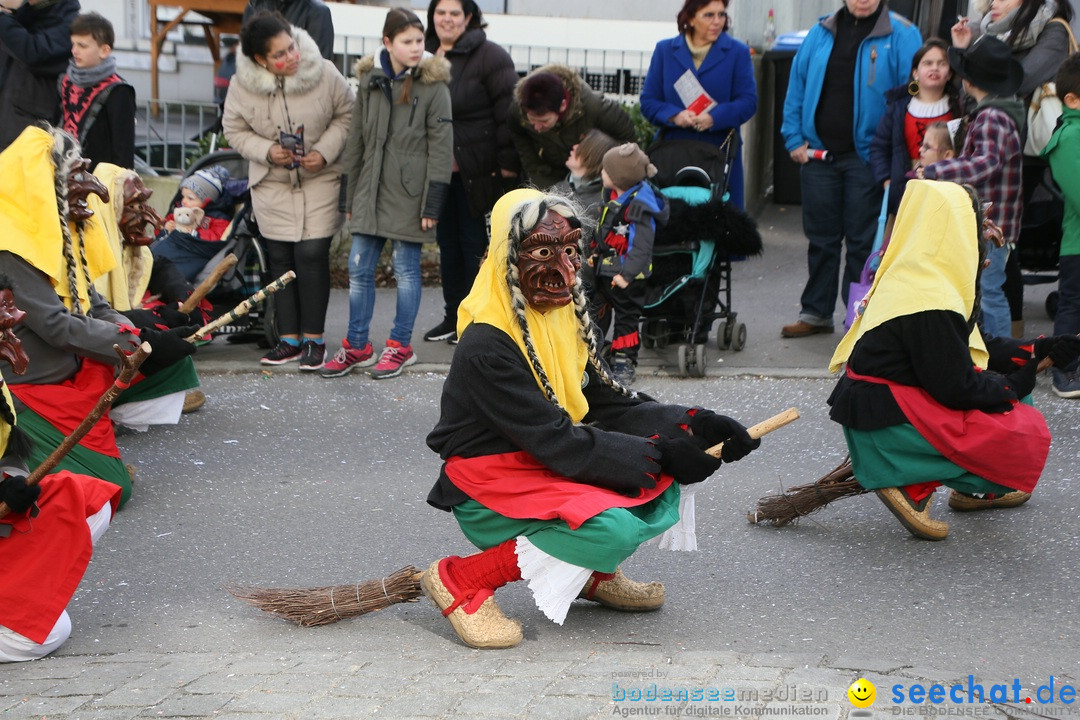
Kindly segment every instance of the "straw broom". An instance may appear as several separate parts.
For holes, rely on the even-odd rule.
[[[384,578],[344,585],[303,588],[266,588],[232,585],[225,587],[230,594],[266,612],[304,627],[324,625],[376,611],[403,602],[414,602],[422,593],[420,582],[422,572],[410,564]],[[748,433],[755,439],[792,422],[799,417],[798,411],[792,408],[748,429]],[[705,451],[718,458],[722,450],[722,442]]]
[[[843,462],[816,482],[789,488],[778,494],[768,495],[759,499],[755,509],[747,513],[747,519],[752,524],[769,524],[780,527],[819,510],[835,500],[845,497],[863,494],[869,492],[856,481],[849,456]]]

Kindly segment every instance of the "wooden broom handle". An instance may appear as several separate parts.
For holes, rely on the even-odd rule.
[[[796,408],[790,408],[768,419],[749,428],[747,431],[751,439],[757,439],[763,436],[789,424],[800,418],[800,414]],[[717,458],[721,457],[721,455],[724,443],[719,443],[705,451],[710,455]]]
[[[267,297],[280,289],[295,279],[296,275],[291,269],[267,286],[240,303],[230,311],[208,324],[200,328],[193,334],[185,339],[189,342],[193,342],[248,313]]]
[[[218,283],[225,273],[238,263],[238,257],[234,254],[229,252],[213,270],[192,292],[179,309],[180,313],[188,314],[195,310],[201,301]]]
[[[47,458],[26,478],[26,484],[30,486],[38,484],[44,476],[48,474],[89,431],[110,407],[121,392],[128,387],[145,359],[151,352],[151,346],[143,341],[138,348],[130,354],[124,353],[117,344],[112,347],[120,358],[122,370],[114,382],[99,399],[93,409]],[[11,512],[6,503],[0,502],[0,518]]]

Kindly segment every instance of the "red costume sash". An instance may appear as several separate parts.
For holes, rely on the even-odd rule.
[[[876,377],[860,375],[849,368],[845,371],[852,379],[888,386],[896,402],[908,420],[928,443],[943,456],[963,469],[994,483],[1030,493],[1038,481],[1047,459],[1051,437],[1044,418],[1034,407],[1021,403],[1004,413],[989,413],[979,410],[956,410],[947,408],[934,400],[926,390]]]
[[[542,465],[525,451],[472,458],[452,457],[445,463],[445,472],[455,486],[489,509],[503,516],[517,519],[564,520],[573,531],[587,520],[610,508],[638,506],[651,501],[663,493],[672,483],[671,475],[661,474],[655,488],[640,491],[637,496],[631,497],[606,489],[562,477]]]
[[[13,526],[9,537],[0,538],[0,565],[3,569],[3,579],[0,583],[0,624],[38,643],[43,643],[78,587],[92,554],[92,544],[87,519],[110,503],[115,514],[119,503],[121,487],[90,476],[61,471],[44,478],[40,484],[42,491],[38,501],[40,512],[37,517],[9,514],[0,521]]]
[[[30,384],[8,385],[11,392],[25,405],[44,418],[65,436],[70,434],[87,416],[114,380],[114,371],[112,367],[84,358],[80,369],[73,377],[61,383],[51,384]],[[79,444],[97,453],[120,459],[120,452],[116,445],[112,424],[107,410]]]

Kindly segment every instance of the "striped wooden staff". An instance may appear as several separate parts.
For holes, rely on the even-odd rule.
[[[203,337],[217,329],[234,321],[240,317],[247,314],[270,295],[276,292],[295,279],[295,272],[290,270],[268,285],[240,303],[230,311],[198,330],[185,340],[195,342],[198,338]]]

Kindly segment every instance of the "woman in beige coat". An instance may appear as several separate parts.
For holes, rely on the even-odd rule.
[[[297,279],[276,294],[277,329],[282,341],[261,359],[263,364],[276,365],[299,360],[301,370],[320,370],[325,357],[324,328],[330,288],[329,247],[343,220],[338,207],[342,167],[339,163],[350,125],[354,95],[332,62],[323,59],[311,37],[276,13],[258,13],[241,30],[241,51],[225,102],[223,128],[229,143],[249,161],[249,182],[255,219],[267,247],[271,274],[276,277],[292,269]]]

